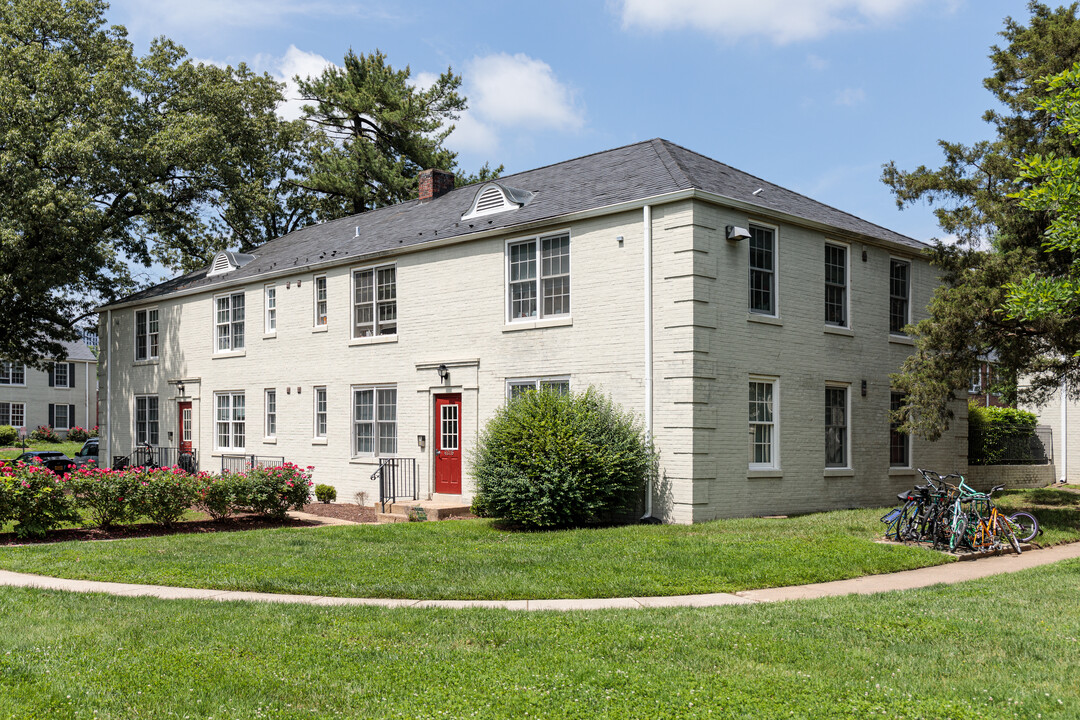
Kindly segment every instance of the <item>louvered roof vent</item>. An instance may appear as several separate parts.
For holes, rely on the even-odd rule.
[[[533,198],[534,192],[508,187],[496,182],[491,182],[485,184],[479,189],[469,210],[461,216],[463,221],[473,218],[517,209],[527,204]]]
[[[250,262],[254,259],[254,255],[230,251],[221,251],[215,257],[206,275],[208,277],[227,273],[242,267]]]

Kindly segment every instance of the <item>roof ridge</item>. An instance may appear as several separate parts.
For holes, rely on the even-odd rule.
[[[683,187],[694,187],[695,183],[686,170],[670,152],[667,147],[669,144],[681,147],[662,138],[655,138],[649,142],[675,183]]]

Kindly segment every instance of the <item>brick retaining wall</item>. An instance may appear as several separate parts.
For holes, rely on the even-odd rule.
[[[1057,480],[1056,467],[1053,463],[1043,465],[1003,465],[969,466],[965,478],[968,484],[981,491],[985,491],[999,484],[1004,484],[1007,489],[1046,487]]]

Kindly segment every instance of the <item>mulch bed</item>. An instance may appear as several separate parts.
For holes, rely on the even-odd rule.
[[[309,514],[361,523],[376,523],[376,512],[373,507],[347,503],[324,503],[318,502],[305,505],[302,511]]]
[[[78,541],[110,540],[159,536],[190,533],[230,532],[281,527],[311,527],[315,523],[289,518],[278,520],[255,514],[243,514],[220,520],[186,521],[177,523],[171,529],[149,523],[142,523],[116,526],[107,530],[96,528],[80,528],[50,530],[45,538],[37,539],[30,538],[22,539],[17,538],[14,533],[0,533],[0,546]]]

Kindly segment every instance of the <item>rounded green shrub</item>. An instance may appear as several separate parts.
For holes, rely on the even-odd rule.
[[[327,484],[319,484],[315,486],[314,492],[316,499],[323,503],[330,503],[336,500],[337,496],[337,492],[335,487]]]
[[[564,395],[549,391],[529,391],[512,400],[488,422],[472,455],[472,472],[477,488],[472,509],[481,516],[502,518],[526,528],[558,528],[579,526],[618,520],[634,507],[641,496],[648,475],[655,469],[656,452],[633,416],[592,388],[583,393]]]
[[[311,491],[310,468],[306,470],[292,463],[286,462],[282,466],[253,468],[246,475],[248,499],[248,505],[253,512],[262,513],[275,518],[284,518],[289,509],[301,509],[309,501]]]
[[[228,518],[234,514],[241,508],[249,505],[247,477],[242,474],[236,473],[223,473],[219,475],[200,474],[196,476],[199,487],[195,505],[199,509],[210,515],[212,519],[217,520]]]
[[[132,472],[83,466],[67,475],[68,487],[78,506],[86,512],[94,524],[103,528],[108,528],[115,524],[122,524],[134,519],[135,515],[130,502],[135,476]]]
[[[75,426],[68,430],[66,437],[68,441],[77,442],[85,442],[90,436],[88,431],[80,426]]]
[[[10,425],[2,425],[0,428],[0,446],[14,446],[19,440],[18,430]]]
[[[128,471],[132,478],[129,494],[129,501],[133,516],[144,516],[163,527],[170,527],[183,517],[184,513],[199,499],[201,480],[176,466],[156,468],[136,468]]]

